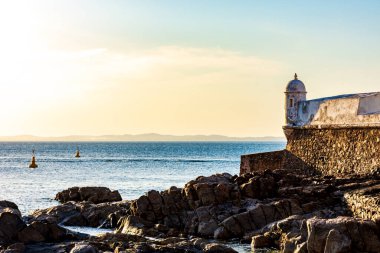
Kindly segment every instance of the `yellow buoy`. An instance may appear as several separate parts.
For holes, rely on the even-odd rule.
[[[77,149],[75,157],[77,158],[80,158],[80,152],[78,146]]]
[[[33,149],[32,153],[33,152],[31,163],[30,162],[29,168],[37,168],[38,166],[36,163],[35,155],[35,151]]]

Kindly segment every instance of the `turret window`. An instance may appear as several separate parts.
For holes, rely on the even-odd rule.
[[[290,98],[289,105],[290,103],[290,107],[294,107],[294,102],[293,98]]]

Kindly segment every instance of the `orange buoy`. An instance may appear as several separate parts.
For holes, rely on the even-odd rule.
[[[80,152],[78,146],[77,149],[75,157],[77,158],[80,158]]]
[[[35,154],[35,150],[31,151],[33,152],[31,163],[30,162],[29,168],[37,168],[38,166],[36,163]]]

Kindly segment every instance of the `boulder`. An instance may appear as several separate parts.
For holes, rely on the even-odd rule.
[[[91,245],[87,244],[75,244],[75,246],[71,249],[70,253],[97,253],[99,252],[97,248],[96,248]]]
[[[58,202],[64,203],[69,201],[73,201],[77,202],[82,201],[88,201],[92,202],[96,204],[100,203],[121,201],[122,200],[121,196],[118,191],[112,191],[106,187],[73,187],[56,194],[55,200],[60,201]]]
[[[229,247],[225,245],[217,243],[209,243],[204,246],[202,250],[206,253],[236,253],[238,252]]]
[[[61,224],[67,226],[84,226],[108,228],[115,228],[119,219],[124,216],[129,214],[130,203],[127,201],[122,201],[116,202],[94,204],[91,202],[67,202],[61,205],[55,206],[47,209],[37,210],[27,217],[29,223],[35,221],[42,221],[44,222]]]
[[[24,243],[31,243],[42,242],[46,240],[45,236],[41,234],[41,233],[32,226],[28,226],[18,233],[18,240]]]
[[[18,240],[25,243],[48,242],[54,242],[66,240],[70,240],[86,239],[88,236],[84,234],[76,233],[70,231],[60,226],[55,223],[51,223],[39,221],[34,221],[28,226],[21,230],[18,234]]]
[[[5,253],[24,253],[25,249],[25,245],[22,243],[16,243],[9,245],[6,249],[6,250],[0,252]]]
[[[18,215],[21,219],[21,213],[18,208],[18,206],[14,203],[6,200],[2,200],[1,202],[0,200],[0,213],[7,212],[9,212]]]
[[[69,241],[61,242],[47,243],[43,242],[39,243],[25,244],[25,252],[30,253],[68,253],[74,247],[75,243],[76,242]]]
[[[366,221],[349,217],[338,217],[333,219],[324,219],[314,218],[307,220],[307,228],[308,232],[307,241],[307,249],[309,253],[338,252],[343,252],[346,250],[351,248],[363,252],[378,252],[380,245],[379,230],[375,223],[371,221]],[[324,251],[329,250],[331,251]]]
[[[138,235],[142,235],[146,233],[148,229],[153,228],[154,224],[141,218],[137,216],[129,215],[129,216],[122,218],[119,222],[118,229],[115,231],[118,233],[131,234]]]
[[[229,217],[219,224],[226,229],[217,229],[214,234],[214,239],[240,238],[245,234],[251,231],[259,229],[273,222],[284,219],[292,215],[302,214],[302,210],[299,205],[297,201],[293,199],[276,201],[266,204],[259,204],[252,209],[248,211],[240,213],[234,215]]]
[[[240,185],[241,193],[243,197],[252,198],[264,199],[265,198],[271,198],[276,196],[278,191],[278,185],[275,179],[270,173],[266,173],[266,174],[254,176],[250,178],[249,178],[248,182],[244,183]]]
[[[199,177],[195,180],[188,182],[183,190],[183,196],[187,203],[190,208],[195,209],[200,206],[204,206],[224,203],[228,201],[240,201],[240,194],[237,185],[233,184],[232,176],[226,173],[222,174],[218,174],[207,177]]]
[[[35,211],[30,215],[27,218],[28,222],[35,221],[41,221],[53,223],[60,223],[65,219],[71,216],[81,215],[80,214],[80,207],[74,202],[68,202],[61,205],[56,206],[45,209],[39,209]]]
[[[326,241],[324,252],[325,253],[340,253],[351,252],[351,246],[352,242],[350,238],[346,235],[341,233],[340,231],[333,229],[331,230],[330,230],[327,236]]]
[[[82,204],[79,205],[81,214],[86,222],[86,226],[96,227],[100,226],[104,228],[115,228],[119,219],[124,216],[128,215],[131,212],[129,211],[130,205],[130,201],[118,201],[120,202],[115,202],[95,204],[90,204],[86,205]]]
[[[274,242],[272,237],[271,237],[268,232],[267,234],[262,234],[252,237],[251,245],[252,251],[256,252],[255,251],[262,248],[268,248],[273,247],[275,246],[275,242]]]
[[[4,244],[8,244],[17,241],[17,237],[19,232],[20,231],[26,227],[25,223],[23,222],[19,216],[19,215],[9,212],[4,212],[0,214],[0,245]]]

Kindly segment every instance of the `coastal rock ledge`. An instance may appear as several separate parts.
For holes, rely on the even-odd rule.
[[[59,201],[60,203],[64,203],[70,201],[87,201],[92,202],[96,204],[100,203],[111,202],[121,201],[122,200],[121,196],[118,191],[112,191],[106,187],[73,187],[66,190],[60,192],[56,194],[55,200]]]
[[[6,201],[0,201],[0,252],[156,252],[237,252],[228,246],[229,241],[251,244],[252,252],[271,249],[286,253],[295,252],[301,253],[380,252],[380,227],[378,206],[380,179],[378,172],[372,175],[337,178],[330,176],[308,175],[287,170],[266,170],[266,171],[234,176],[225,173],[205,177],[201,176],[187,183],[183,188],[173,187],[161,192],[153,190],[133,201],[122,201],[117,197],[110,197],[109,191],[96,187],[83,189],[76,186],[58,194],[63,204],[43,210],[37,210],[31,215],[22,219],[16,204]],[[93,237],[89,237],[71,232],[59,225],[74,226],[86,226],[115,228],[115,232]],[[112,201],[99,203],[107,199]]]

